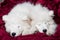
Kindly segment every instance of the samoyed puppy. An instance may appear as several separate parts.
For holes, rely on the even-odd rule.
[[[54,14],[53,10],[49,10],[48,8],[41,6],[43,5],[37,4],[36,4],[33,10],[35,11],[32,11],[32,12],[31,16],[32,20],[31,24],[32,26],[30,31],[33,33],[33,31],[40,31],[38,32],[44,33],[48,35],[53,35],[56,31],[57,24],[55,23],[53,19],[54,15]],[[35,30],[33,30],[33,29],[34,29]]]
[[[5,15],[2,17],[4,22],[5,22],[5,27],[7,32],[10,33],[11,36],[17,36],[22,34],[23,35],[29,34],[28,31],[31,26],[30,25],[29,20],[30,20],[28,15],[29,15],[31,11],[30,11],[33,5],[32,6],[29,2],[27,3],[18,4],[6,15]]]
[[[3,16],[2,18],[5,23],[5,27],[7,32],[11,34],[10,35],[14,37],[18,36],[22,34],[22,35],[26,35],[36,33],[34,32],[38,31],[42,33],[46,33],[47,35],[51,35],[55,33],[55,30],[57,26],[53,19],[54,15],[52,10],[49,10],[48,8],[41,6],[43,5],[38,4],[34,5],[28,2],[24,2],[26,3],[18,4],[14,7],[12,9],[8,14]]]

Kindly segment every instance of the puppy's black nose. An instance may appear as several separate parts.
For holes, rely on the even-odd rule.
[[[43,29],[43,32],[46,33],[47,31],[47,29]]]
[[[12,36],[15,36],[16,34],[17,33],[12,33]]]

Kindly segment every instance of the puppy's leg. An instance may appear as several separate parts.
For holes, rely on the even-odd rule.
[[[34,26],[32,26],[29,28],[24,29],[23,33],[21,34],[23,35],[34,34],[37,30],[38,29]]]
[[[29,35],[30,33],[29,34],[29,29],[25,29],[24,31],[23,29],[22,35]]]
[[[36,33],[38,31],[36,27],[34,26],[33,25],[29,31],[30,34]]]

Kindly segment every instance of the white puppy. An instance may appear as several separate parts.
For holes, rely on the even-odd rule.
[[[30,31],[33,33],[36,29],[37,32],[37,30],[42,33],[46,33],[47,35],[51,35],[55,33],[56,31],[57,24],[55,23],[53,19],[54,15],[54,12],[53,11],[48,9],[49,8],[44,7],[39,4],[36,4],[33,10],[35,11],[32,11],[31,17],[32,19],[32,24],[31,22],[32,26],[32,27]],[[34,30],[33,31],[33,29],[34,29]]]
[[[28,16],[29,13],[30,15],[30,10],[32,6],[30,3],[22,3],[24,4],[19,4],[14,7],[9,13],[8,15],[4,15],[3,18],[3,19],[5,23],[5,27],[7,32],[10,33],[11,36],[17,36],[21,34],[23,35],[30,34],[27,32],[31,26],[27,23],[29,21]]]
[[[50,35],[50,34],[54,34],[56,28],[56,25],[55,22],[53,21],[53,17],[52,16],[53,16],[53,11],[48,10],[46,7],[44,7],[39,4],[34,5],[28,2],[28,3],[25,2],[26,3],[18,4],[9,13],[8,15],[5,15],[3,16],[3,20],[5,22],[5,28],[6,28],[6,30],[8,33],[10,33],[11,36],[17,36],[19,35],[22,34],[22,35],[32,34],[35,33],[35,31],[43,32],[44,29],[44,32],[46,31],[46,34]],[[49,26],[49,27],[48,27]],[[46,30],[47,30],[47,31]]]

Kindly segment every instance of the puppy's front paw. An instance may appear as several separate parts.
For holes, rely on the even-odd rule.
[[[22,33],[22,35],[28,35],[29,33],[29,31],[28,30],[24,30]]]
[[[32,30],[33,29],[28,30],[30,29],[26,30],[24,30],[22,34],[22,35],[26,35],[33,34],[35,33],[36,29]]]

